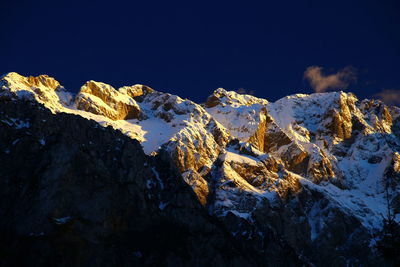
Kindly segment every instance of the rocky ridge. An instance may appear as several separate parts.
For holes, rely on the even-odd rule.
[[[338,92],[289,96],[272,103],[260,98],[217,89],[203,105],[141,85],[128,86],[117,89],[102,83],[91,81],[85,84],[75,98],[53,79],[45,75],[27,78],[11,72],[1,78],[0,98],[4,101],[20,99],[34,99],[55,113],[70,113],[94,120],[103,126],[111,126],[128,136],[139,141],[147,154],[156,154],[166,150],[184,180],[194,191],[199,201],[210,215],[217,218],[246,251],[253,251],[261,262],[268,262],[272,250],[276,256],[283,251],[291,251],[304,262],[317,265],[328,262],[332,265],[363,265],[381,260],[374,249],[375,235],[381,227],[381,215],[385,214],[387,206],[386,188],[390,189],[390,202],[395,203],[400,198],[398,182],[399,177],[399,108],[389,107],[376,100],[359,100],[351,93]],[[277,239],[281,249],[277,249]]]

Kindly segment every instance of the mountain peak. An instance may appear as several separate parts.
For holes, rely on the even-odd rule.
[[[43,104],[54,112],[63,109],[63,106],[71,104],[72,98],[72,94],[66,91],[64,87],[55,79],[46,75],[40,75],[36,77],[33,76],[25,77],[15,72],[11,72],[2,76],[0,82],[1,89],[0,96],[11,99],[20,98],[29,99],[33,99]]]
[[[36,76],[31,76],[25,77],[15,72],[11,72],[1,76],[1,80],[6,81],[9,83],[14,85],[14,86],[31,88],[33,87],[40,88],[38,87],[53,89],[51,90],[55,90],[61,87],[62,87],[59,82],[52,77],[49,76],[45,74],[34,77]]]

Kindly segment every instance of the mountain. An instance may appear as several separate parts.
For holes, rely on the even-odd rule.
[[[50,76],[26,77],[10,72],[0,79],[0,151],[2,187],[1,225],[2,233],[0,254],[4,263],[31,263],[55,265],[198,265],[291,266],[360,266],[392,263],[381,256],[375,245],[379,238],[389,208],[395,214],[400,213],[400,108],[387,106],[376,100],[359,100],[352,93],[338,92],[291,95],[275,102],[218,88],[201,104],[142,85],[125,86],[118,89],[100,82],[88,81],[77,95],[70,93]],[[26,258],[18,259],[18,254],[25,254]]]

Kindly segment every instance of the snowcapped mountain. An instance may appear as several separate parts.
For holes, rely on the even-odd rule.
[[[110,126],[132,139],[139,141],[148,156],[167,152],[184,180],[193,190],[202,206],[228,230],[234,240],[239,242],[244,251],[250,251],[258,262],[272,263],[270,259],[272,252],[278,258],[289,250],[305,265],[331,266],[376,264],[382,262],[375,248],[376,236],[382,228],[382,216],[387,216],[388,202],[395,212],[400,212],[400,108],[389,107],[376,100],[358,100],[354,94],[342,92],[320,93],[308,95],[300,94],[289,96],[274,102],[248,95],[244,95],[219,88],[202,104],[154,90],[144,85],[125,86],[118,89],[104,83],[92,81],[87,82],[76,96],[66,90],[54,79],[45,75],[34,77],[24,77],[16,73],[9,73],[2,77],[0,83],[0,100],[13,102],[27,100],[40,103],[54,114],[68,113],[92,120],[105,127]],[[18,126],[11,118],[1,120],[2,124]],[[169,205],[170,201],[166,198],[162,205]],[[0,147],[4,152],[11,148]]]

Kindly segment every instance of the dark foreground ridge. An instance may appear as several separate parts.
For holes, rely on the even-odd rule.
[[[245,251],[230,235],[218,221],[210,216],[200,204],[192,190],[183,180],[167,153],[160,152],[157,156],[146,156],[138,143],[110,127],[102,128],[97,123],[77,116],[62,113],[55,115],[35,102],[11,101],[2,101],[0,107],[0,191],[0,266],[133,266],[137,265],[200,266],[221,266],[296,265],[301,263],[290,251],[284,251],[281,245],[271,239],[271,245],[278,254],[271,254],[268,262],[262,262],[250,251]]]

